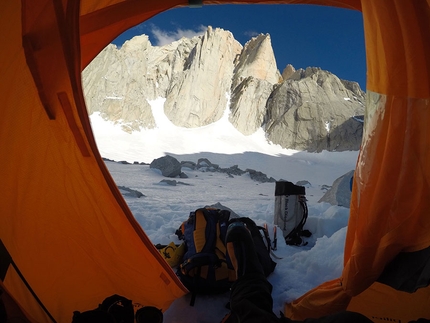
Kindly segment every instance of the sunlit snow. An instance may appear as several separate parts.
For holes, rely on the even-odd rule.
[[[169,154],[181,161],[197,162],[200,157],[225,168],[236,165],[243,170],[250,168],[261,172],[278,180],[283,179],[295,183],[300,180],[307,180],[306,195],[308,200],[309,216],[305,227],[313,233],[306,246],[298,247],[287,246],[280,236],[275,254],[283,259],[274,259],[277,263],[275,271],[268,279],[273,284],[274,312],[283,311],[284,303],[293,300],[324,281],[340,277],[343,265],[343,252],[349,209],[318,202],[325,192],[323,185],[332,185],[334,180],[355,168],[358,151],[310,153],[284,149],[277,145],[268,144],[261,129],[251,136],[244,136],[229,123],[227,112],[219,121],[207,126],[193,129],[178,128],[163,114],[163,98],[150,102],[157,125],[154,129],[130,133],[122,131],[120,125],[105,121],[97,113],[90,116],[97,143],[102,156],[115,161],[128,161],[130,165],[107,160],[107,165],[118,186],[123,186],[144,193],[144,197],[124,197],[134,215],[154,244],[179,243],[174,233],[182,221],[186,220],[190,212],[199,207],[220,203],[241,216],[249,216],[259,224],[268,223],[269,229],[273,229],[274,197],[275,183],[259,183],[252,180],[248,174],[231,178],[227,174],[194,170],[187,168],[181,169],[188,177],[175,180],[190,184],[172,186],[159,184],[165,177],[147,165],[156,158]],[[228,294],[215,296],[198,296],[194,307],[189,306],[190,294],[176,300],[164,314],[166,322],[184,322],[184,317],[190,322],[219,322],[227,311]]]

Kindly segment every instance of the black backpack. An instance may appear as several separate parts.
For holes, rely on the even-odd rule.
[[[274,262],[271,256],[272,247],[270,238],[266,228],[258,225],[251,219],[247,217],[242,217],[238,218],[234,218],[230,220],[230,223],[237,221],[244,222],[250,232],[253,239],[256,252],[260,262],[262,265],[266,277],[270,275],[274,270],[276,266],[276,262]]]
[[[192,293],[190,305],[194,306],[195,298],[197,293],[206,294],[227,292],[236,278],[233,267],[226,251],[225,240],[227,229],[229,224],[235,221],[243,221],[251,232],[259,259],[263,266],[266,276],[273,272],[276,264],[271,258],[270,254],[271,250],[270,238],[265,229],[256,225],[252,219],[245,217],[230,219],[230,211],[207,207],[198,209],[191,213],[187,221],[183,222],[181,226],[176,232],[178,238],[185,241],[186,249],[182,263],[178,266],[177,274],[182,282]]]
[[[132,301],[125,297],[115,294],[104,299],[102,303],[95,309],[82,312],[78,311],[74,311],[73,316],[72,323],[148,323],[163,323],[163,314],[161,310],[152,306],[142,306],[135,311],[135,307]]]
[[[75,311],[73,317],[72,323],[91,323],[95,322],[104,323],[134,323],[134,308],[131,300],[119,295],[115,294],[106,298],[96,309],[83,312]]]

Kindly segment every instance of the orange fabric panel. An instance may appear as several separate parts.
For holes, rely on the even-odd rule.
[[[70,322],[74,310],[84,311],[96,307],[105,297],[117,293],[142,304],[167,309],[174,300],[187,292],[168,265],[159,254],[134,218],[103,163],[88,132],[89,123],[84,127],[81,120],[86,108],[79,99],[82,95],[76,82],[80,82],[80,63],[75,51],[69,50],[74,44],[73,11],[66,13],[57,1],[54,7],[51,1],[23,1],[25,11],[20,1],[3,1],[0,5],[0,25],[2,29],[1,40],[9,45],[0,54],[0,91],[3,101],[0,111],[0,145],[5,155],[0,161],[2,180],[0,184],[1,207],[0,218],[0,238],[31,288],[57,321]],[[40,308],[24,285],[16,283],[22,279],[8,271],[3,283],[11,297],[18,299],[29,316],[39,322]],[[24,53],[22,34],[28,35],[31,45]],[[53,117],[49,116],[43,104],[48,104]],[[89,154],[84,153],[83,147],[89,148]],[[47,100],[41,100],[42,93]],[[21,13],[25,19],[21,22]],[[77,12],[74,17],[78,21]]]
[[[344,289],[351,295],[356,295],[372,284],[378,278],[386,263],[390,262],[400,251],[417,251],[430,245],[430,224],[428,211],[430,207],[430,168],[428,167],[430,158],[430,132],[427,124],[430,119],[430,101],[426,99],[413,99],[373,94],[369,92],[368,95],[364,138],[355,174],[350,219],[352,226],[348,228],[345,252],[345,266],[343,274]]]
[[[344,310],[348,305],[351,299],[351,297],[347,295],[342,287],[341,279],[336,279],[324,283],[306,293],[291,303],[286,303],[284,311],[285,316],[293,320],[302,321],[308,318],[319,318],[329,314],[338,312]]]
[[[388,286],[376,282],[370,286],[367,290],[352,299],[347,310],[358,312],[363,314],[376,323],[383,322],[408,322],[417,320],[420,318],[430,318],[430,287],[422,288],[411,294],[394,290]]]
[[[130,0],[101,0],[95,1],[85,0],[81,0],[80,3],[80,14],[83,15],[109,7],[121,3],[125,2]]]
[[[13,323],[15,318],[19,322],[18,318],[26,321],[23,322],[30,322],[34,323],[43,322],[53,322],[52,316],[46,313],[46,312],[31,293],[14,268],[9,268],[5,281],[13,290],[14,295],[11,297],[8,292],[6,286],[1,286],[5,291],[5,295],[4,297],[6,301],[5,305],[8,318]],[[29,308],[31,312],[27,312]]]
[[[324,284],[307,293],[297,300],[286,306],[286,314],[291,313],[293,319],[303,319],[307,317],[315,317],[315,312],[325,316],[346,308],[336,300],[336,296],[344,298],[359,295],[375,282],[387,264],[400,252],[416,251],[430,246],[430,223],[429,219],[430,199],[430,170],[429,166],[430,154],[430,131],[427,124],[430,119],[430,100],[389,97],[368,92],[365,122],[366,126],[361,150],[355,172],[350,214],[344,256],[345,266],[340,280],[342,284],[341,290],[334,288],[328,291]]]
[[[22,22],[23,28],[22,32],[23,38],[23,44],[27,63],[33,75],[34,80],[38,89],[38,93],[47,114],[50,119],[55,119],[56,115],[61,108],[56,93],[68,86],[68,78],[64,78],[64,74],[61,73],[61,69],[65,64],[65,60],[62,43],[57,40],[61,37],[59,27],[54,16],[61,11],[59,7],[52,5],[49,0],[44,0],[39,2],[29,1],[22,1],[23,4],[22,9],[23,13]]]
[[[382,1],[362,0],[362,6],[366,45],[367,65],[367,89],[377,93],[415,98],[430,98],[430,6],[428,1],[424,0],[405,1],[401,0],[389,1]]]
[[[341,279],[343,292],[351,297],[359,294],[371,286],[379,276],[387,263],[391,261],[399,252],[416,251],[430,246],[430,223],[429,219],[430,199],[430,131],[428,125],[430,118],[430,80],[429,67],[430,53],[429,30],[430,22],[428,2],[424,0],[418,1],[382,1],[362,0],[362,7],[365,29],[368,71],[368,86],[364,133],[362,145],[356,168],[350,210],[350,214],[344,254],[345,264]],[[296,318],[313,317],[316,309],[321,314],[331,314],[334,309],[343,309],[333,305],[332,299],[336,289],[326,295],[320,291],[325,291],[323,284],[288,306]],[[328,310],[321,312],[321,303]],[[380,91],[375,94],[368,89]]]
[[[322,5],[338,7],[357,10],[361,10],[361,0],[232,0],[203,0],[203,5],[222,4],[292,4],[307,4]],[[97,1],[85,0],[81,0],[81,14],[83,15],[114,5],[129,1],[131,0],[101,0]],[[170,0],[160,0],[159,2],[164,6],[166,10],[172,7]],[[182,5],[188,5],[188,0],[186,0],[181,2]]]
[[[31,321],[28,319],[28,315],[25,314],[17,300],[11,297],[7,291],[7,290],[0,280],[0,299],[3,303],[5,307],[7,310],[7,316],[9,320],[9,321],[14,322],[13,321],[25,323],[38,323],[35,321]]]

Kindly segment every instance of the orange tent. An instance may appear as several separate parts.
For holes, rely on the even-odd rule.
[[[189,5],[188,0],[16,0],[0,2],[1,43],[0,60],[0,94],[4,102],[0,108],[0,146],[3,152],[0,162],[2,177],[0,188],[0,288],[9,313],[16,313],[31,322],[70,322],[73,311],[91,309],[108,295],[119,294],[145,305],[151,305],[166,310],[174,300],[188,292],[160,256],[134,218],[111,177],[97,149],[88,118],[81,87],[81,71],[105,46],[125,30],[161,12],[177,6]],[[427,123],[430,119],[430,0],[291,0],[277,1],[237,0],[233,1],[204,1],[204,4],[242,3],[279,4],[295,3],[327,5],[359,10],[363,13],[367,60],[367,83],[368,99],[364,138],[356,170],[344,259],[345,265],[342,277],[318,287],[286,307],[287,316],[297,319],[319,316],[349,307],[374,318],[390,314],[378,314],[377,297],[394,298],[399,302],[413,301],[418,307],[409,314],[400,310],[398,317],[430,316],[429,293],[427,287],[398,297],[395,290],[375,282],[387,266],[399,253],[423,250],[430,245],[430,224],[428,213],[430,206],[430,136]],[[368,305],[359,297],[368,293],[374,298],[365,297]],[[192,5],[200,0],[189,0]]]

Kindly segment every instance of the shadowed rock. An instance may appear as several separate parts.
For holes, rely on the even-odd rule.
[[[154,168],[160,170],[163,176],[168,177],[176,177],[180,175],[181,173],[181,165],[179,161],[175,158],[171,156],[167,155],[162,157],[161,157],[152,161],[150,165],[150,168]]]

